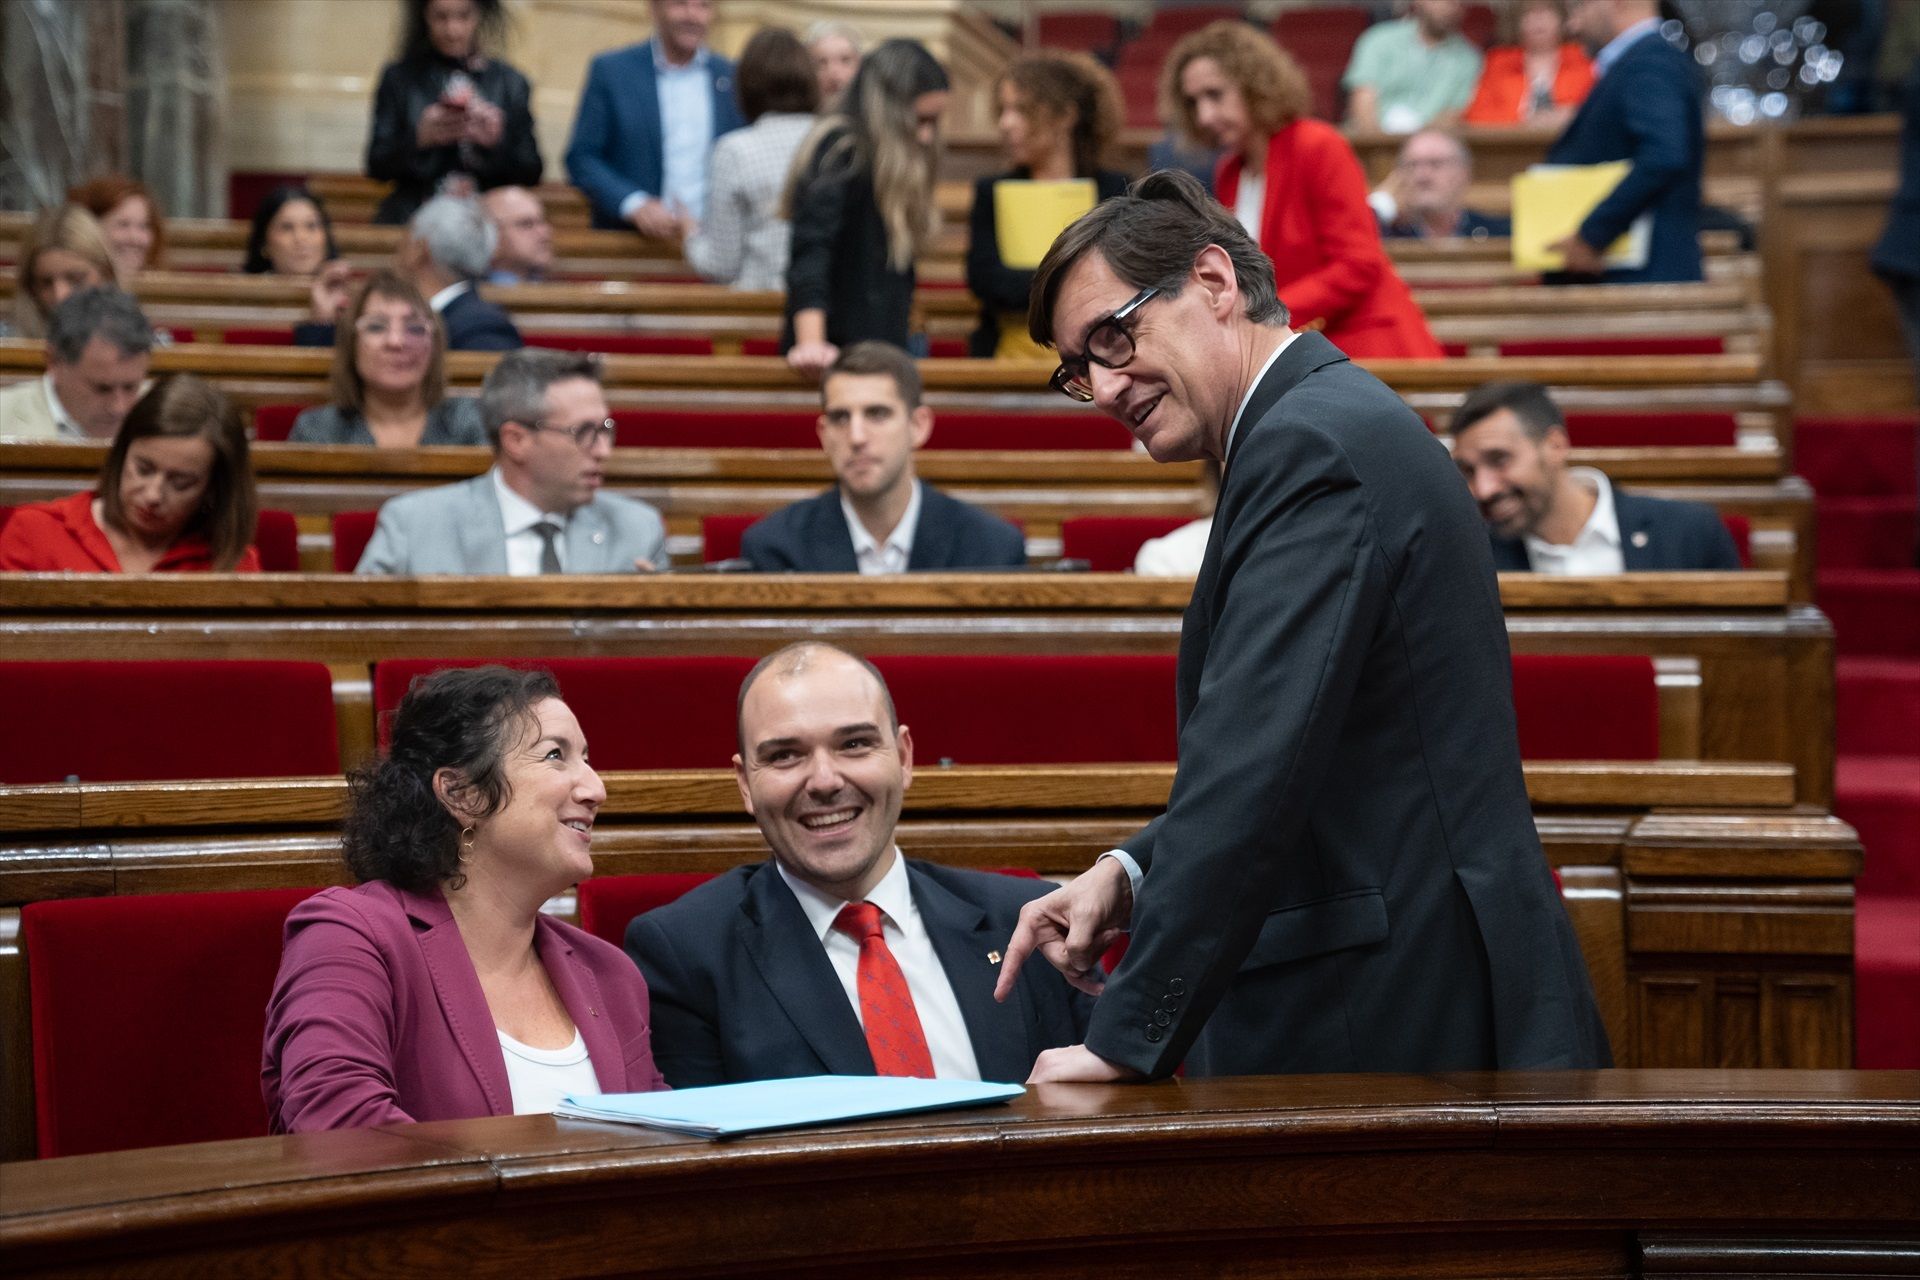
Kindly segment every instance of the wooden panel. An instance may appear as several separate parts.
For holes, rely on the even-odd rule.
[[[1637,975],[1631,984],[1635,1002],[1635,1045],[1639,1055],[1636,1061],[1642,1067],[1689,1066],[1708,1062],[1709,1048],[1708,1021],[1712,979],[1694,974],[1657,973]]]
[[[20,911],[14,907],[0,908],[0,1161],[32,1159],[36,1150],[31,1017],[27,965],[20,937]]]

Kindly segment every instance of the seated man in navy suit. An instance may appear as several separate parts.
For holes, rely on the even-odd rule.
[[[714,12],[712,0],[651,0],[654,36],[645,42],[596,57],[590,65],[565,159],[570,179],[589,199],[596,228],[631,227],[648,237],[671,240],[684,234],[688,222],[704,219],[710,155],[715,139],[745,124],[734,94],[733,64],[704,45]]]
[[[868,340],[846,348],[829,369],[822,383],[823,410],[816,429],[837,480],[833,489],[770,514],[744,531],[741,552],[757,571],[894,573],[913,571],[1022,567],[1027,563],[1022,531],[1001,518],[952,497],[916,479],[912,453],[932,434],[933,414],[922,402],[922,383],[914,359],[890,344]]]
[[[1742,565],[1730,533],[1714,508],[1696,503],[1659,499],[1619,492],[1598,469],[1568,467],[1570,443],[1562,414],[1540,383],[1486,383],[1467,396],[1452,423],[1453,455],[1489,527],[1496,570],[1588,575],[1659,570],[1680,571],[1738,570]]]
[[[774,854],[771,861],[738,868],[631,922],[624,941],[651,990],[654,1061],[674,1087],[821,1074],[894,1075],[1023,1082],[1042,1050],[1079,1042],[1091,1004],[1040,957],[1027,964],[1004,1005],[993,998],[1001,956],[1022,905],[1053,888],[1047,882],[905,860],[894,834],[912,774],[913,742],[879,673],[868,662],[824,643],[802,642],[770,654],[744,679],[738,703],[739,753],[733,761],[742,798]]]

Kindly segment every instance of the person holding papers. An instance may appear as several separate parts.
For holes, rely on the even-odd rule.
[[[491,666],[442,671],[415,681],[397,709],[389,754],[355,772],[342,833],[343,854],[357,886],[327,888],[294,908],[287,920],[282,961],[267,1010],[261,1083],[272,1132],[285,1133],[512,1114],[549,1113],[562,1097],[657,1090],[665,1086],[652,1057],[646,984],[615,947],[541,912],[541,904],[591,875],[591,828],[607,791],[588,761],[588,744],[550,673]]]
[[[868,662],[829,645],[807,641],[776,651],[747,674],[738,701],[736,775],[743,801],[773,852],[772,861],[737,869],[630,923],[625,948],[646,977],[654,1002],[655,1052],[665,1078],[677,1088],[821,1074],[903,1076],[1019,1082],[1043,1050],[1079,1041],[1089,1004],[1042,960],[1015,976],[1005,1004],[992,997],[1004,949],[1021,906],[1052,887],[1045,882],[904,860],[894,831],[912,778],[913,742],[879,673]]]
[[[982,302],[981,321],[971,340],[971,355],[980,358],[1044,358],[1045,354],[1024,333],[1028,295],[1038,254],[1012,262],[1000,241],[999,224],[1024,212],[1014,199],[1032,184],[1072,185],[1078,205],[1066,220],[1125,190],[1126,175],[1100,167],[1124,120],[1119,85],[1103,66],[1084,54],[1041,51],[1015,59],[997,83],[998,128],[1014,169],[975,181],[966,267],[968,288]]]
[[[1632,166],[1623,179],[1587,214],[1576,233],[1554,246],[1564,252],[1566,276],[1628,283],[1692,281],[1704,278],[1699,246],[1704,139],[1701,92],[1694,62],[1661,36],[1658,0],[1577,0],[1569,22],[1576,34],[1598,49],[1594,64],[1597,84],[1546,156],[1548,165],[1587,165],[1626,160]],[[1602,255],[1641,216],[1652,217],[1645,266],[1606,268]]]

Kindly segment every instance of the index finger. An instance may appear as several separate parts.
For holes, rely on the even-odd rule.
[[[1011,993],[1020,971],[1038,943],[1036,920],[1039,914],[1035,903],[1031,902],[1022,908],[1013,934],[1004,953],[993,995],[996,1002],[1004,1002]]]

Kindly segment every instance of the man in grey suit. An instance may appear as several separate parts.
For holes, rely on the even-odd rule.
[[[479,478],[395,497],[381,508],[376,528],[356,568],[357,573],[515,575],[649,571],[665,565],[665,530],[659,513],[646,503],[602,492],[605,463],[613,446],[614,428],[593,361],[584,355],[528,348],[504,356],[487,377],[480,396],[480,413],[495,455],[495,465]]]
[[[1086,991],[1102,989],[1092,963],[1119,930],[1131,924],[1131,948],[1098,999],[1084,1044],[1042,1054],[1032,1079],[1106,1081],[1166,1076],[1184,1061],[1192,1075],[1597,1067],[1610,1061],[1587,972],[1535,831],[1518,750],[1507,637],[1484,525],[1445,449],[1396,395],[1317,333],[1291,331],[1269,261],[1236,220],[1187,174],[1163,171],[1063,231],[1036,271],[1029,330],[1063,357],[1052,385],[1124,422],[1157,461],[1217,458],[1224,468],[1214,525],[1183,626],[1177,674],[1178,768],[1166,813],[1067,887],[1027,906],[1005,955],[1004,976],[1037,949]]]

